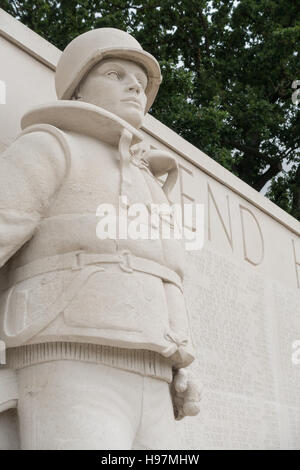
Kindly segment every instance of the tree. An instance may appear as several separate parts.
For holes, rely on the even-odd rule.
[[[107,26],[123,29],[134,35],[146,49],[158,58],[162,68],[164,79],[158,98],[150,111],[153,115],[260,192],[269,183],[268,197],[285,210],[300,220],[300,120],[299,105],[292,102],[293,82],[300,79],[299,51],[300,45],[300,4],[291,0],[214,0],[210,1],[200,0],[106,0],[80,1],[32,0],[14,1],[0,0],[0,6],[46,39],[62,49],[76,36],[92,28]]]

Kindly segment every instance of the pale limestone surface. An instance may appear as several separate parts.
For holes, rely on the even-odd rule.
[[[300,448],[300,366],[292,363],[292,343],[300,338],[300,257],[299,222],[289,216],[160,123],[147,115],[144,128],[145,139],[151,144],[171,153],[179,163],[180,177],[170,197],[175,201],[193,201],[205,204],[206,223],[205,244],[203,251],[187,253],[184,290],[189,312],[196,352],[196,360],[192,366],[196,375],[206,385],[202,403],[202,414],[198,417],[186,418],[176,424],[182,448],[198,449],[203,448]],[[14,21],[15,44],[1,37],[1,53],[6,54],[7,66],[4,70],[9,100],[6,106],[0,105],[2,147],[6,147],[18,132],[20,117],[34,105],[54,100],[53,71],[49,68],[55,66],[54,49],[51,45],[39,49],[36,35],[24,34],[23,26]],[[28,90],[25,95],[17,79],[20,75]],[[4,438],[2,446],[15,446],[12,432],[10,443]],[[23,41],[30,54],[19,48]],[[8,422],[7,411],[0,419]],[[11,428],[17,430],[13,420],[9,420]],[[40,55],[39,61],[32,58]],[[40,84],[38,89],[35,80]]]
[[[87,447],[98,449],[134,447],[138,435],[144,448],[169,447],[176,436],[172,402],[176,419],[197,414],[199,397],[196,383],[182,370],[194,360],[194,356],[182,286],[184,253],[181,240],[155,238],[139,240],[115,236],[100,241],[96,231],[98,206],[103,203],[118,208],[120,198],[129,204],[142,203],[147,213],[152,203],[168,205],[168,198],[178,176],[178,167],[175,159],[165,151],[153,149],[144,143],[140,129],[145,114],[153,102],[161,80],[159,66],[155,58],[143,50],[137,41],[125,32],[108,27],[86,33],[72,41],[61,57],[56,72],[56,89],[59,101],[36,107],[24,115],[21,122],[23,131],[0,157],[0,190],[2,235],[0,257],[2,276],[0,308],[0,336],[7,349],[7,365],[17,372],[19,430],[22,449],[54,449]],[[144,378],[138,394],[145,408],[153,409],[152,402],[163,403],[152,416],[152,423],[142,415],[138,415],[132,436],[131,410],[119,413],[129,399],[124,399],[125,385],[131,375]],[[90,422],[90,392],[98,394],[101,407],[94,401],[95,415],[102,416],[101,431],[95,431],[93,442],[83,431],[92,432],[94,424]],[[101,365],[89,374],[84,384],[87,394],[81,392],[81,380],[90,362]],[[147,438],[148,428],[161,420],[165,425],[158,426],[156,444]],[[111,375],[111,386],[99,390],[93,380],[93,374],[101,381],[108,383]],[[69,384],[74,362],[78,362],[75,387]],[[150,386],[153,392],[147,392],[146,380],[152,383],[162,383],[160,387]],[[167,176],[163,184],[157,178]],[[73,413],[79,407],[83,413]],[[107,408],[106,416],[100,411]],[[169,441],[163,444],[166,434]]]

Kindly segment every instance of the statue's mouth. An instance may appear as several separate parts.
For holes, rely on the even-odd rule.
[[[141,105],[140,101],[132,97],[124,99],[121,101],[124,102],[136,105],[137,106],[141,109],[142,109],[142,105]]]

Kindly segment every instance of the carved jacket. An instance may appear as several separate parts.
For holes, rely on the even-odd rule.
[[[188,317],[182,289],[184,254],[181,241],[172,239],[120,239],[116,238],[98,239],[96,231],[98,222],[97,209],[100,204],[108,203],[118,207],[121,196],[126,196],[129,205],[135,203],[168,203],[168,191],[174,184],[177,169],[175,160],[164,152],[156,151],[148,153],[149,159],[135,159],[130,156],[130,148],[136,142],[142,142],[142,135],[121,119],[102,109],[85,103],[59,101],[36,109],[24,115],[22,122],[23,131],[14,142],[0,157],[0,260],[1,272],[0,305],[0,337],[8,347],[56,341],[81,342],[155,351],[172,360],[176,367],[186,367],[194,358],[190,335]],[[164,187],[157,178],[164,174],[168,175]]]

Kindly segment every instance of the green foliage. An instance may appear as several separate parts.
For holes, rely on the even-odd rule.
[[[92,28],[108,26],[126,30],[134,35],[148,51],[157,57],[161,64],[164,80],[151,113],[156,117],[238,176],[259,191],[269,182],[267,197],[300,220],[300,120],[299,105],[292,103],[292,82],[300,78],[299,50],[300,46],[300,3],[293,0],[210,0],[162,0],[83,0],[79,1],[33,0],[14,1],[0,0],[0,6],[52,43],[62,49],[76,36]]]

